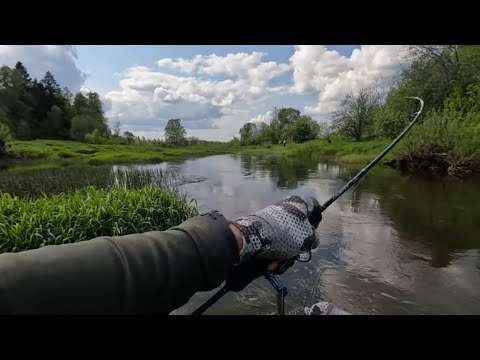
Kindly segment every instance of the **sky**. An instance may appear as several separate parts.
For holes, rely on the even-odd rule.
[[[122,131],[131,131],[136,135],[148,138],[163,138],[166,122],[172,118],[179,118],[187,131],[187,135],[209,140],[227,141],[238,135],[239,130],[245,122],[268,122],[274,107],[294,107],[320,122],[327,121],[330,113],[335,110],[344,94],[387,81],[400,70],[403,45],[276,45],[272,46],[226,45],[222,46],[198,45],[29,45],[0,45],[0,65],[12,66],[18,61],[22,62],[33,77],[41,78],[47,70],[51,71],[62,87],[67,87],[73,92],[97,91],[101,96],[110,125],[120,120]]]

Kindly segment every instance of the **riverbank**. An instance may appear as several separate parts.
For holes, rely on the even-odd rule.
[[[331,161],[347,164],[366,164],[372,160],[388,145],[389,141],[377,140],[358,142],[337,139],[331,142],[324,140],[315,140],[303,143],[289,143],[285,146],[281,145],[261,145],[241,146],[224,143],[213,143],[205,145],[178,147],[161,147],[150,145],[93,145],[70,141],[52,140],[18,141],[11,142],[9,150],[16,158],[15,163],[23,169],[51,168],[78,165],[94,165],[132,163],[155,163],[189,157],[197,157],[229,153],[240,153],[260,155],[269,155],[273,154],[290,157],[308,156],[321,161]],[[383,163],[390,162],[396,158],[390,153],[383,159]]]
[[[333,161],[338,163],[351,164],[366,164],[371,161],[387,147],[390,142],[382,140],[377,140],[358,142],[343,140],[335,140],[331,142],[324,140],[314,140],[303,143],[289,143],[285,146],[281,145],[263,145],[243,147],[241,150],[242,153],[263,155],[272,154],[284,155],[289,157],[302,156],[309,156],[321,161]],[[384,163],[391,161],[395,158],[390,152],[383,160]]]
[[[8,151],[12,155],[10,160],[3,161],[8,167],[14,165],[20,170],[54,168],[71,166],[140,163],[156,163],[188,158],[231,153],[241,153],[255,155],[277,155],[289,157],[309,157],[313,160],[345,164],[366,165],[382,152],[391,141],[385,140],[374,140],[358,142],[349,140],[333,139],[332,141],[320,140],[314,140],[303,143],[287,143],[286,146],[265,144],[259,145],[241,146],[230,143],[211,142],[198,145],[179,147],[169,147],[146,144],[142,145],[96,145],[70,141],[52,140],[14,141],[10,143]],[[387,165],[410,173],[439,176],[448,175],[460,177],[465,174],[470,175],[477,169],[466,166],[466,170],[461,172],[464,161],[449,161],[445,154],[435,154],[426,159],[422,157],[414,156],[405,150],[406,144],[400,144],[383,158],[380,164]],[[0,162],[0,167],[6,166]]]
[[[36,140],[32,141],[12,141],[9,145],[8,151],[17,158],[14,163],[19,164],[23,164],[35,167],[54,167],[74,165],[98,165],[116,163],[116,164],[136,162],[137,163],[151,163],[167,161],[178,158],[213,155],[236,151],[237,149],[226,144],[220,144],[214,143],[206,145],[190,146],[174,148],[172,147],[161,147],[150,145],[92,145],[73,141],[53,140]]]

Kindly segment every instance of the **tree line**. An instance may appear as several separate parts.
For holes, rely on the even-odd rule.
[[[395,138],[407,124],[409,117],[419,105],[414,101],[408,100],[407,97],[414,96],[422,98],[425,103],[424,113],[425,117],[424,124],[430,124],[438,129],[438,122],[427,121],[430,117],[446,113],[453,110],[458,111],[462,109],[461,114],[472,113],[477,114],[478,104],[478,90],[480,82],[480,46],[462,45],[415,45],[409,47],[404,57],[406,67],[400,74],[394,84],[387,91],[383,91],[377,87],[364,88],[355,93],[351,92],[345,94],[338,109],[331,116],[331,122],[332,130],[348,138],[360,141],[365,139],[382,137]],[[427,129],[421,128],[420,133]],[[453,120],[450,113],[448,117]]]
[[[340,100],[338,108],[328,116],[328,121],[320,125],[307,116],[301,115],[299,110],[289,108],[275,109],[269,124],[246,123],[240,130],[240,143],[244,145],[268,143],[278,144],[285,139],[294,142],[302,142],[316,138],[325,138],[330,141],[334,138],[340,138],[361,141],[373,139],[393,139],[405,128],[413,113],[418,110],[418,102],[406,98],[414,96],[422,98],[425,103],[422,120],[415,130],[410,132],[399,147],[400,152],[399,159],[408,167],[425,167],[431,170],[440,169],[455,173],[464,171],[468,173],[480,169],[480,45],[411,45],[405,53],[403,70],[397,75],[389,88],[374,86],[345,93]]]
[[[81,92],[74,95],[67,88],[61,89],[52,73],[48,71],[41,80],[32,79],[26,68],[21,62],[17,62],[14,68],[3,65],[0,69],[0,122],[3,126],[3,131],[7,130],[14,138],[23,140],[40,139],[62,139],[83,140],[86,134],[96,129],[105,135],[108,131],[107,122],[102,109],[102,105],[99,95],[93,91],[84,96]]]
[[[135,136],[131,131],[121,131],[121,123],[117,120],[110,129],[103,108],[102,102],[98,93],[90,92],[85,95],[80,92],[73,94],[66,88],[61,88],[51,72],[47,71],[42,80],[32,79],[26,68],[20,61],[13,68],[3,65],[0,69],[0,140],[7,141],[13,139],[23,140],[46,139],[72,140],[90,143],[103,144],[151,144],[161,146],[197,145],[204,142],[196,137],[188,137],[180,119],[170,119],[165,128],[165,140],[159,139],[148,140],[143,137]]]
[[[262,122],[261,123],[249,122],[245,123],[240,130],[240,145],[256,145],[266,143],[277,144],[284,141],[303,142],[317,138],[321,130],[321,125],[309,116],[301,114],[300,110],[289,107],[290,108],[274,108],[270,120],[269,124]]]

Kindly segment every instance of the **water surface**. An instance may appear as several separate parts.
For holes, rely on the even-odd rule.
[[[347,192],[324,213],[324,218],[318,229],[321,241],[309,263],[298,263],[281,277],[289,290],[286,302],[287,310],[322,300],[332,301],[338,306],[354,314],[480,314],[480,180],[475,178],[467,181],[431,180],[402,175],[396,171],[378,166],[357,187]],[[170,163],[132,166],[138,169],[166,169],[180,173],[185,180],[178,186],[179,192],[197,200],[200,210],[220,210],[228,219],[251,213],[298,191],[314,193],[320,201],[326,200],[348,181],[360,168],[320,163],[308,158],[285,158],[273,156],[219,155]],[[241,292],[228,294],[212,307],[207,314],[270,314],[276,311],[275,294],[266,280],[258,279]],[[45,172],[13,171],[2,174],[3,192],[13,185],[25,187],[30,183],[41,188]],[[189,314],[214,292],[197,294],[175,314]],[[81,178],[70,171],[71,187],[84,186],[90,169],[83,169]],[[95,169],[95,177],[100,179],[112,177],[112,167]],[[62,176],[57,172],[53,178],[57,179]],[[105,180],[96,180],[100,185]]]

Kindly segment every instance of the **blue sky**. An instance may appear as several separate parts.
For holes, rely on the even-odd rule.
[[[180,46],[170,45],[79,45],[77,49],[78,53],[78,66],[88,74],[85,85],[93,90],[104,93],[109,91],[118,89],[118,74],[127,68],[135,66],[152,66],[161,58],[190,58],[198,54],[209,55],[213,54],[224,56],[230,53],[244,52],[249,53],[256,51],[266,53],[264,60],[286,63],[294,52],[294,47],[290,45],[271,45],[261,46],[229,45],[225,46],[197,45],[184,45]],[[328,49],[338,51],[341,55],[349,57],[355,48],[360,48],[360,45],[325,45]]]
[[[119,120],[123,129],[148,138],[163,137],[163,130],[168,119],[180,118],[187,131],[187,135],[210,140],[228,140],[237,135],[240,128],[245,122],[269,122],[273,107],[294,107],[319,122],[325,122],[346,93],[387,80],[399,70],[400,45],[229,45],[222,46],[122,45],[0,45],[0,65],[12,66],[18,61],[22,61],[33,77],[41,78],[47,70],[51,71],[62,87],[66,86],[72,91],[96,91],[101,95],[106,114],[111,124]]]

